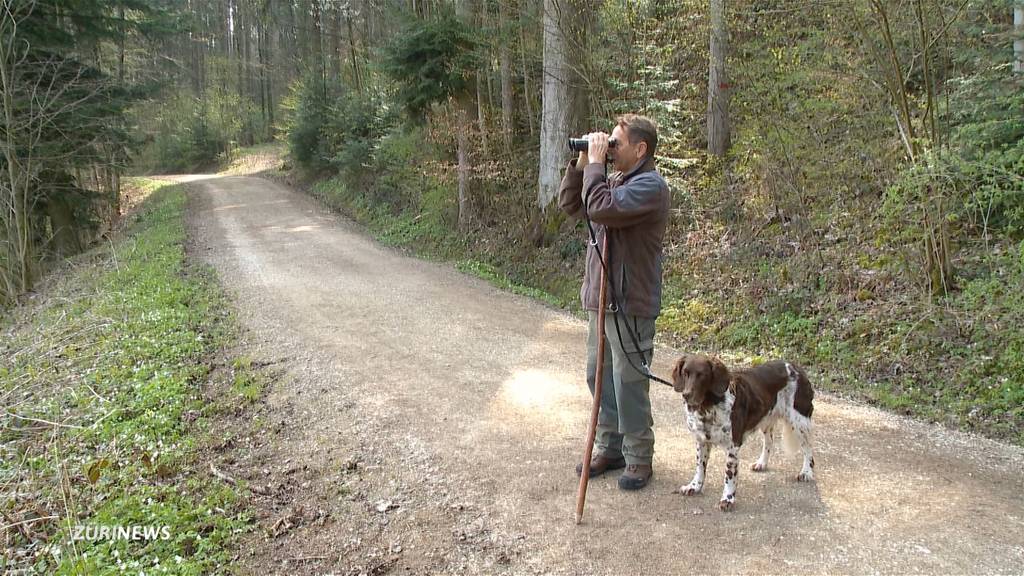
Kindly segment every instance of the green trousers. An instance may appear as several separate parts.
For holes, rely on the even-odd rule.
[[[601,404],[595,442],[595,453],[613,457],[624,456],[627,464],[652,464],[654,443],[653,422],[649,394],[649,380],[636,369],[642,369],[641,356],[627,330],[627,322],[648,362],[652,362],[655,319],[616,314],[608,311],[605,320],[605,347]],[[589,311],[587,382],[592,394],[595,388],[598,348],[598,312]],[[627,352],[635,368],[627,359]],[[618,320],[618,331],[616,327],[616,316]]]

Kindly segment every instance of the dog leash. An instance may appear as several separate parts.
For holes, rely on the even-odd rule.
[[[619,322],[619,311],[625,314],[625,310],[620,307],[612,275],[605,262],[604,257],[601,253],[588,209],[590,190],[587,190],[583,203],[584,213],[590,238],[590,244],[595,251],[611,287],[610,294],[612,302],[609,310],[613,315],[617,334],[620,347],[630,366],[644,377],[674,388],[673,384],[654,375],[650,369],[650,364],[647,358],[645,350],[641,348],[637,334],[638,326],[635,332],[630,328],[629,323],[625,321],[626,329],[636,350],[640,355],[642,370],[635,365],[624,345]],[[605,164],[605,176],[607,180],[607,164]],[[609,229],[605,225],[605,234],[609,234]],[[609,242],[608,253],[611,249]]]

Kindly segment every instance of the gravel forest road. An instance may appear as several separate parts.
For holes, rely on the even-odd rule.
[[[903,574],[1024,574],[1024,449],[918,422],[821,394],[816,404],[816,484],[796,483],[800,458],[777,453],[767,473],[750,472],[761,443],[750,439],[742,450],[736,511],[724,514],[716,508],[724,473],[724,453],[713,451],[704,495],[687,497],[672,493],[692,476],[695,451],[682,420],[681,399],[668,388],[652,385],[656,446],[653,484],[636,494],[619,491],[613,474],[592,480],[583,525],[574,525],[575,464],[580,456],[591,401],[584,383],[586,325],[576,318],[454,270],[451,266],[412,258],[375,243],[358,225],[324,208],[316,199],[277,183],[248,176],[179,176],[189,187],[189,256],[214,267],[236,306],[248,354],[278,370],[256,423],[259,432],[223,447],[217,469],[248,482],[262,529],[247,537],[235,567],[240,573],[321,574]],[[679,351],[658,347],[654,373],[667,374]]]

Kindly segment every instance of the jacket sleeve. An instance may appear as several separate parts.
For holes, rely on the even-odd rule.
[[[603,166],[599,164],[588,164],[583,171],[583,188],[587,197],[587,210],[592,221],[612,228],[632,226],[642,222],[661,209],[664,203],[662,185],[656,178],[635,177],[611,190],[606,180]]]
[[[582,193],[584,173],[576,165],[578,158],[573,158],[568,164],[564,175],[560,185],[558,198],[559,208],[571,217],[578,219],[584,218]]]

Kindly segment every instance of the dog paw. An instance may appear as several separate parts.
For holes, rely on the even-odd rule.
[[[727,498],[720,500],[719,505],[720,510],[724,512],[732,511],[735,506],[735,498]]]
[[[807,470],[802,472],[795,477],[798,482],[810,482],[814,481],[813,471]]]
[[[688,496],[700,494],[702,490],[702,486],[697,486],[692,484],[681,486],[672,492]]]
[[[751,467],[752,470],[756,472],[763,472],[767,471],[768,467],[766,463],[756,462]]]

